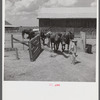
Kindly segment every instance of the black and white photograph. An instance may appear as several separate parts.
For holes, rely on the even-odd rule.
[[[98,37],[97,24],[98,26],[97,17],[98,19],[97,13],[98,15],[97,8],[97,0],[5,0],[5,9],[4,14],[5,12],[4,25],[4,43],[4,81],[28,81],[39,82],[37,81],[46,82],[96,82],[97,68],[97,52],[98,42],[97,44]]]

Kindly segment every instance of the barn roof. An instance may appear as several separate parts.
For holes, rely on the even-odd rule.
[[[39,11],[38,15],[38,19],[45,18],[52,18],[50,19],[55,18],[96,18],[97,16],[96,12],[97,14],[96,10],[97,12],[96,7],[70,7],[72,8],[68,7],[66,8],[43,8]]]
[[[5,21],[5,25],[10,25],[12,24],[7,21]]]
[[[13,25],[7,21],[5,21],[5,27],[14,28],[14,27],[18,27],[20,26],[14,25]]]
[[[14,25],[5,25],[5,27],[14,28],[18,27],[20,26]]]

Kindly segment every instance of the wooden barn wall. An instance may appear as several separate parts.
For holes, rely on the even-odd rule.
[[[76,37],[79,37],[80,31],[85,31],[87,35],[88,38],[96,38],[96,19],[39,19],[39,23],[40,31],[43,30],[49,30],[53,32],[63,32],[70,31],[74,33]]]
[[[66,19],[66,27],[71,27],[78,28],[82,27],[83,28],[95,28],[96,26],[96,19]]]

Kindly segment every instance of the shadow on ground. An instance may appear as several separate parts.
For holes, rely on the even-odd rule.
[[[53,53],[56,53],[58,55],[62,55],[66,58],[70,57],[63,52],[59,51],[56,52]]]

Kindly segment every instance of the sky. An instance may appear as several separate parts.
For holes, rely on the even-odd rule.
[[[38,13],[40,9],[46,7],[44,8],[49,7],[49,8],[56,7],[96,7],[97,5],[97,0],[5,0],[5,20],[14,25],[25,26],[38,26],[38,18],[37,20]]]

